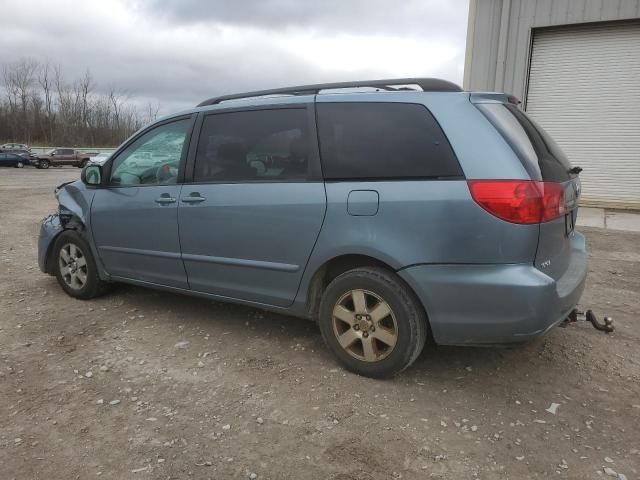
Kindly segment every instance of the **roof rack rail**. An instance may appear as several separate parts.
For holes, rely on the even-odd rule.
[[[397,91],[400,89],[388,88],[393,86],[414,85],[421,87],[423,91],[452,92],[461,92],[462,90],[459,86],[454,83],[445,80],[434,78],[402,78],[400,79],[387,79],[363,81],[329,83],[298,86],[256,91],[215,97],[206,100],[197,105],[199,107],[218,104],[224,101],[240,99],[273,95],[297,95],[318,94],[320,90],[365,87],[372,87],[392,91]]]

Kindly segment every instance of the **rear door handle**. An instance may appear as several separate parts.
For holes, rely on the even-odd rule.
[[[201,195],[200,193],[196,192],[192,192],[188,196],[182,197],[181,201],[185,203],[198,203],[206,200],[206,198],[202,196]]]
[[[155,200],[156,203],[161,204],[165,204],[174,203],[176,202],[176,198],[172,197],[167,193],[163,193],[160,197]]]

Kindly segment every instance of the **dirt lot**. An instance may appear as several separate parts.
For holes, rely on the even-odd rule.
[[[251,309],[121,285],[100,300],[84,302],[66,297],[53,278],[40,273],[36,261],[36,235],[40,219],[55,208],[53,186],[79,175],[77,168],[0,171],[0,479],[142,478],[375,479],[401,478],[492,479],[554,478],[605,479],[604,466],[633,480],[640,475],[640,234],[591,229],[587,231],[590,248],[590,274],[583,305],[614,315],[618,330],[607,336],[585,323],[557,329],[541,340],[514,349],[428,348],[410,370],[390,381],[374,381],[344,372],[329,356],[313,323]],[[555,414],[545,411],[553,403],[560,404]]]

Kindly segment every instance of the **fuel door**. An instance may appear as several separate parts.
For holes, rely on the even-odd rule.
[[[353,216],[373,216],[377,214],[379,206],[379,195],[377,191],[373,190],[353,190],[349,192],[347,206],[348,213]]]

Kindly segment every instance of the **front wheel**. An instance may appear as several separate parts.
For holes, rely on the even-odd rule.
[[[38,167],[42,169],[48,169],[50,165],[49,161],[47,160],[42,160],[41,162],[40,160]]]
[[[15,164],[16,169],[17,168],[22,168],[24,167],[24,163],[20,161]]]
[[[95,260],[89,246],[78,233],[71,229],[60,234],[55,243],[52,251],[55,275],[59,283],[65,292],[72,297],[85,300],[99,296],[107,290],[108,284],[99,278]]]
[[[383,378],[392,376],[402,371],[414,362],[424,347],[427,335],[427,320],[424,310],[407,285],[392,272],[379,268],[359,268],[343,273],[331,282],[324,293],[321,302],[319,316],[319,325],[324,340],[330,350],[347,369],[362,375],[375,378]]]

